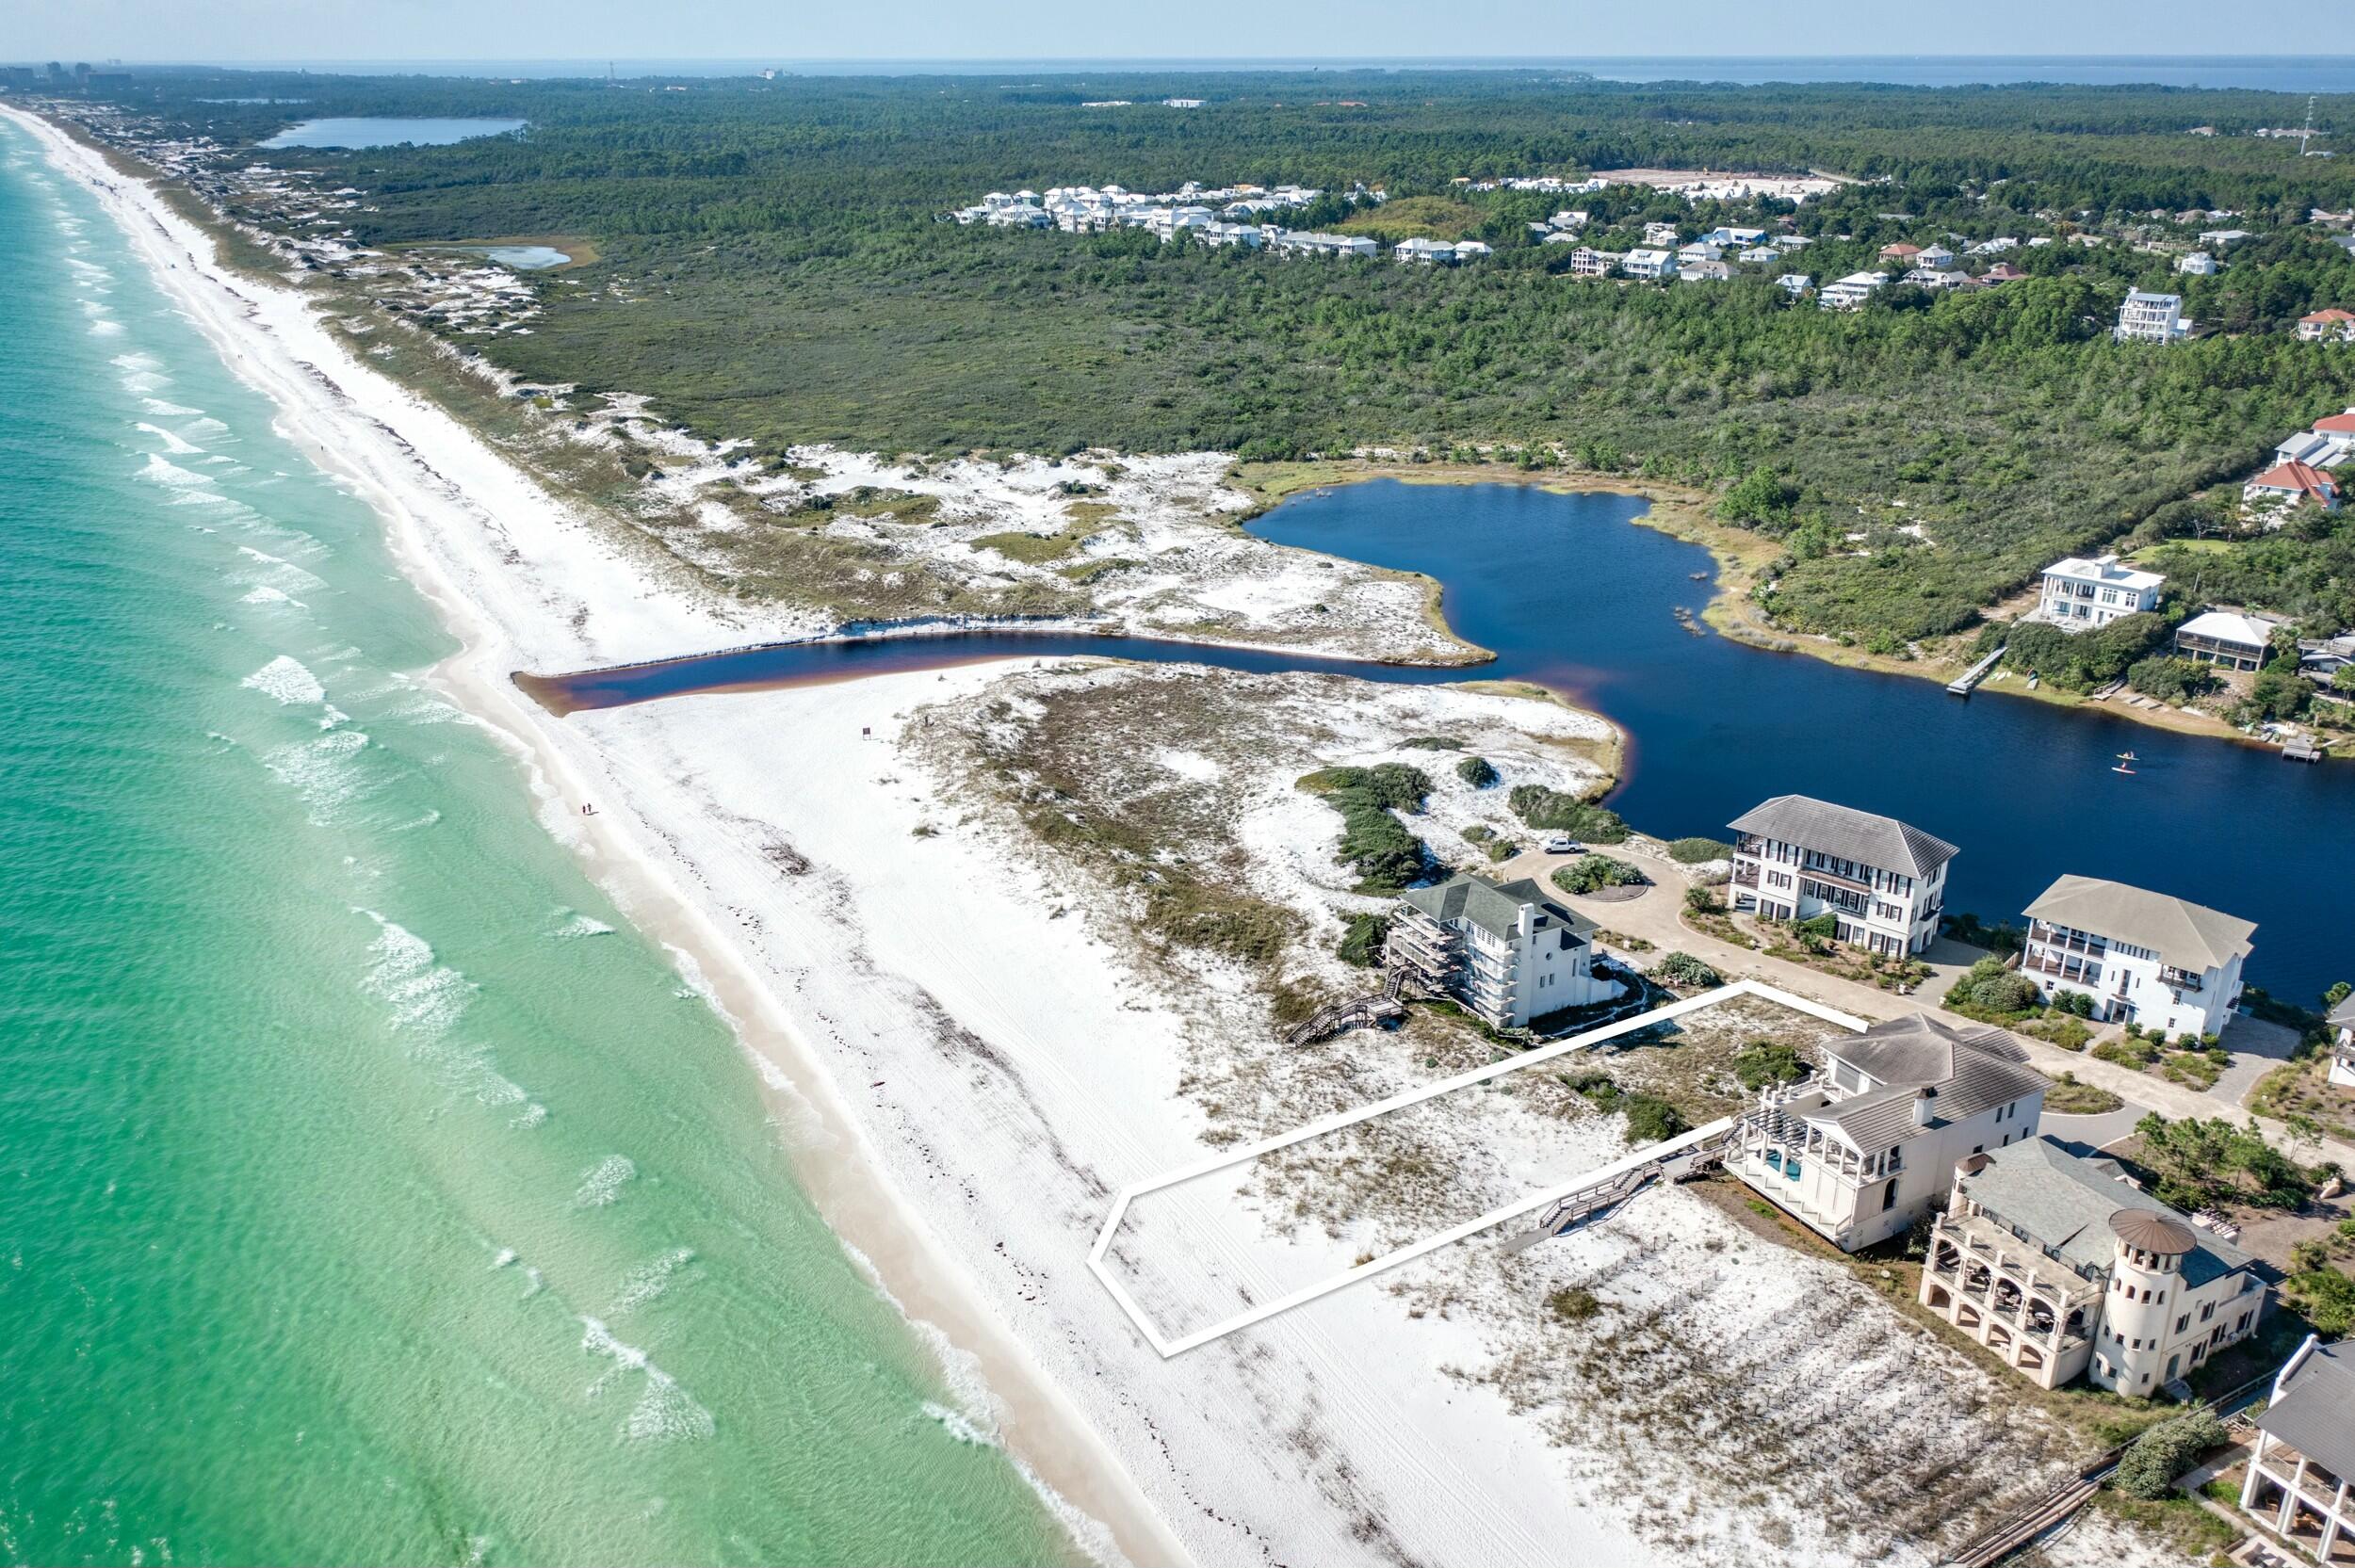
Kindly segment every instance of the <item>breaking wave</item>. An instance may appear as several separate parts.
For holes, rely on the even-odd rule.
[[[260,692],[285,705],[319,703],[325,702],[324,688],[307,667],[290,656],[281,655],[240,681],[241,687]]]
[[[624,1156],[614,1155],[607,1157],[583,1174],[574,1201],[577,1207],[606,1207],[617,1201],[622,1188],[636,1175],[635,1163]]]
[[[588,1398],[600,1398],[618,1378],[634,1372],[643,1380],[640,1396],[619,1428],[625,1439],[640,1442],[659,1442],[710,1438],[717,1429],[712,1414],[642,1350],[616,1338],[602,1321],[583,1316],[583,1352],[608,1357],[613,1365],[589,1387]]]

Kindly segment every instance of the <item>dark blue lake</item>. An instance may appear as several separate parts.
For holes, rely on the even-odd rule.
[[[608,706],[697,691],[748,689],[1008,657],[1089,655],[1259,671],[1318,670],[1417,685],[1469,678],[1522,678],[1556,689],[1616,721],[1630,740],[1624,780],[1608,802],[1645,832],[1721,836],[1732,817],[1771,795],[1797,792],[1901,817],[1960,847],[1947,908],[2011,920],[2060,873],[2107,877],[2192,899],[2258,922],[2250,980],[2309,1006],[2333,979],[2355,978],[2355,926],[2346,912],[2355,879],[2355,767],[2290,764],[2269,750],[2146,727],[2098,709],[2063,709],[1986,689],[1965,702],[1929,679],[1862,672],[1802,655],[1767,653],[1716,635],[1697,620],[1713,592],[1714,563],[1705,549],[1632,524],[1647,503],[1613,494],[1558,494],[1521,485],[1412,485],[1384,480],[1302,494],[1254,522],[1250,530],[1270,541],[1429,575],[1441,582],[1448,623],[1497,659],[1467,671],[1389,666],[1133,638],[1013,629],[777,645],[562,676],[518,675],[518,684],[558,712]],[[2136,774],[2112,772],[2115,752],[2136,752]]]
[[[1421,486],[1383,480],[1299,496],[1251,525],[1261,538],[1438,578],[1450,626],[1499,657],[1478,674],[1533,680],[1567,693],[1619,723],[1632,741],[1625,781],[1608,803],[1648,833],[1721,835],[1731,817],[1768,796],[1795,791],[1901,817],[1958,846],[1948,910],[2011,918],[2062,872],[2111,878],[2198,901],[2258,922],[2250,980],[2309,1006],[2334,978],[2354,978],[2355,768],[2289,764],[2268,750],[2159,730],[2095,710],[2064,710],[1986,689],[1965,702],[1928,680],[1852,671],[1804,655],[1770,654],[1677,622],[1676,606],[1698,614],[1713,594],[1713,562],[1705,549],[1628,523],[1646,509],[1643,500],[1608,494],[1562,495],[1519,485]],[[2114,752],[2137,752],[2135,776],[2111,772]]]

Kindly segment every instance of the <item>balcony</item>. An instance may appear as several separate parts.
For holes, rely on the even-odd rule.
[[[1737,862],[1730,880],[1733,885],[1749,889],[1757,889],[1760,881],[1760,867],[1753,862]]]
[[[1818,858],[1811,854],[1801,857],[1800,869],[1807,877],[1864,895],[1870,895],[1874,890],[1870,881],[1848,874],[1833,870],[1819,863]]]
[[[2040,921],[2033,921],[2028,933],[2030,942],[2053,952],[2071,953],[2096,959],[2106,958],[2107,945],[2104,939],[2073,932],[2066,933]]]

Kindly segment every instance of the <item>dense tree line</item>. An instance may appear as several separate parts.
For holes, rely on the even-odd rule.
[[[1522,462],[1614,469],[1728,490],[1727,516],[1785,544],[1761,599],[1782,622],[1886,648],[1959,628],[2052,558],[2129,534],[2199,489],[2248,472],[2284,431],[2355,400],[2355,352],[2294,343],[2285,327],[2311,308],[2355,304],[2355,260],[2302,221],[2309,207],[2355,207],[2355,159],[2298,158],[2294,145],[2233,133],[2302,116],[2304,101],[2254,92],[2049,87],[1951,89],[1600,83],[1546,72],[1134,74],[520,83],[216,73],[138,73],[121,97],[183,131],[249,144],[308,114],[513,115],[529,130],[446,147],[253,154],[333,174],[369,193],[351,219],[369,244],[531,234],[593,236],[604,259],[543,287],[546,316],[489,351],[528,377],[649,394],[669,415],[771,451],[811,439],[908,451],[1215,448],[1276,459],[1380,444],[1444,455],[1501,445]],[[1759,213],[1619,187],[1591,197],[1466,190],[1457,178],[1630,166],[1843,171],[1860,182],[1785,213],[1815,243],[1782,264],[1826,278],[1868,266],[1890,240],[2055,233],[2064,242],[2010,253],[2025,281],[1962,296],[1892,287],[1866,311],[1825,314],[1756,275],[1720,285],[1665,288],[1566,277],[1568,247],[1536,245],[1525,227],[1565,203],[1588,207],[1601,234],[1630,236],[1647,220],[1758,222]],[[988,190],[1080,182],[1166,189],[1186,179],[1386,187],[1415,228],[1476,233],[1500,248],[1488,262],[1454,270],[1293,261],[1161,243],[1140,231],[1088,236],[959,228],[941,215]],[[2174,212],[2217,207],[2259,233],[2217,278],[2175,280],[2168,254],[2136,249],[2120,225],[2187,239]],[[2127,286],[2176,287],[2219,335],[2164,348],[2111,344],[2105,331]],[[2320,122],[2355,124],[2355,98],[2325,101]],[[1198,112],[1151,103],[1175,92],[1214,100]],[[2098,250],[2065,242],[2091,225],[2113,231]],[[1333,204],[1306,218],[1382,226]],[[300,105],[200,102],[278,94]]]

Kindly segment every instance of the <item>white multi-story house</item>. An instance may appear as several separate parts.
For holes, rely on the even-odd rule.
[[[1412,237],[1394,245],[1393,258],[1401,263],[1454,265],[1458,258],[1454,244],[1420,237]]]
[[[1569,257],[1569,270],[1573,275],[1586,277],[1601,277],[1610,275],[1625,261],[1625,254],[1597,250],[1589,247],[1580,246],[1571,251]]]
[[[1913,259],[1916,267],[1925,270],[1943,271],[1953,268],[1957,259],[1956,253],[1942,245],[1935,243],[1920,251]]]
[[[1775,282],[1795,298],[1806,292],[1811,283],[1811,276],[1801,273],[1786,273],[1778,277]]]
[[[1645,230],[1646,246],[1656,248],[1673,248],[1679,243],[1677,224],[1668,222],[1652,222],[1647,224]]]
[[[1763,228],[1719,226],[1701,236],[1702,242],[1729,249],[1757,245],[1766,235]]]
[[[1678,248],[1677,256],[1681,265],[1705,261],[1711,262],[1721,261],[1724,256],[1724,247],[1699,239]]]
[[[2035,1137],[2047,1080],[2022,1064],[2024,1050],[2003,1030],[1978,1025],[1957,1029],[1919,1014],[1876,1024],[1861,1034],[1826,1040],[1824,1073],[1800,1084],[1769,1089],[1736,1123],[1726,1170],[1845,1252],[1896,1237],[1944,1205],[1959,1159]]]
[[[2355,342],[2355,313],[2333,307],[2301,316],[2297,328],[2297,335],[2300,341],[2324,341]]]
[[[1891,956],[1919,952],[1936,937],[1949,863],[1957,848],[1892,818],[1798,795],[1786,795],[1763,802],[1730,824],[1735,835],[1730,894],[1733,909],[1780,920],[1807,920],[1828,912],[1836,916],[1836,939]]]
[[[2204,251],[2193,251],[2180,258],[2175,265],[2175,270],[2180,274],[2197,276],[2213,276],[2220,270],[2220,266],[2212,255]]]
[[[1393,912],[1385,951],[1391,966],[1404,968],[1426,989],[1454,997],[1496,1028],[1522,1028],[1545,1015],[1614,999],[1623,991],[1620,981],[1594,973],[1594,924],[1549,898],[1535,881],[1526,879],[1501,884],[1469,873],[1433,886],[1405,891]]]
[[[2100,879],[2064,874],[2026,908],[2030,923],[2020,969],[2050,998],[2068,992],[2090,997],[2095,1019],[2135,1023],[2173,1035],[2218,1034],[2241,999],[2243,963],[2250,949],[2255,924],[2178,898]]]
[[[1907,284],[1927,288],[1935,292],[1959,288],[1971,284],[1973,281],[1968,275],[1958,270],[1942,270],[1923,267],[1917,267],[1903,275],[1899,282]]]
[[[2092,558],[2067,558],[2044,569],[2037,618],[2074,631],[2105,625],[2124,616],[2156,609],[2164,575],[2122,566],[2115,553]]]
[[[2332,1029],[2332,1059],[2329,1071],[2329,1082],[2341,1087],[2355,1087],[2355,994],[2335,1004],[2327,1016],[2327,1022]]]
[[[2213,1353],[2255,1333],[2266,1292],[2250,1255],[2144,1192],[2115,1160],[2082,1157],[2043,1138],[2031,1138],[1966,1156],[1955,1170],[1952,1196],[1931,1233],[1918,1300],[2044,1389],[2055,1388],[2083,1373],[2093,1385],[2146,1398],[2199,1368]]]
[[[2191,325],[2181,317],[2182,297],[2132,289],[2122,303],[2114,334],[2118,340],[2166,343],[2177,341],[2187,335]]]
[[[2355,1532],[2355,1345],[2322,1345],[2312,1333],[2275,1376],[2270,1396],[2255,1420],[2257,1433],[2240,1497],[2241,1509],[2270,1525],[2276,1533],[2324,1563],[2346,1560],[2346,1540]]]
[[[1621,271],[1631,277],[1651,280],[1675,279],[1680,266],[1673,251],[1655,248],[1638,248],[1628,251],[1620,264]]]
[[[1825,309],[1851,309],[1860,306],[1876,290],[1885,285],[1888,280],[1885,274],[1875,272],[1860,272],[1851,274],[1825,286],[1819,293],[1819,305]]]

